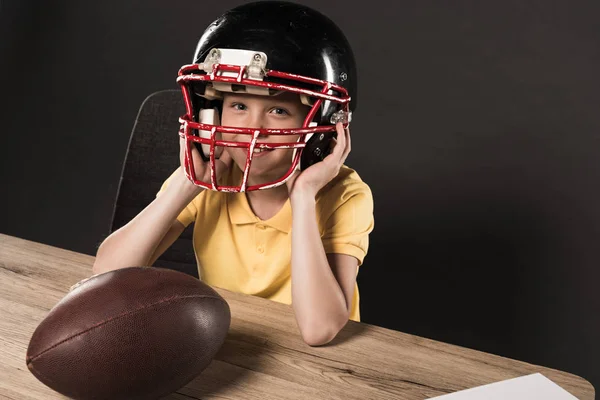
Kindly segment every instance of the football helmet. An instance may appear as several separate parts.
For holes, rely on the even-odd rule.
[[[271,188],[283,184],[295,170],[302,170],[323,159],[329,152],[331,139],[337,135],[335,124],[341,121],[346,128],[356,107],[357,72],[353,53],[348,41],[340,29],[331,19],[306,6],[282,1],[259,1],[238,6],[226,12],[207,27],[197,44],[192,64],[181,66],[176,80],[182,90],[186,111],[179,119],[181,126],[179,134],[185,141],[185,153],[184,168],[186,176],[196,185],[207,189],[224,192],[240,192]],[[310,109],[301,127],[290,129],[272,129],[222,126],[219,122],[224,92],[245,93],[266,96],[277,95],[283,91],[298,93],[302,103]],[[251,170],[255,149],[293,149],[290,169],[277,180],[248,186],[248,177]],[[246,163],[240,185],[219,185],[214,162],[226,147],[247,148]],[[211,182],[199,181],[195,175],[191,150],[192,143],[198,149],[202,159],[210,164]],[[248,140],[242,141],[224,141],[222,134],[235,134]],[[277,134],[278,142],[263,142],[258,139]],[[286,140],[286,136],[299,135],[298,141]]]

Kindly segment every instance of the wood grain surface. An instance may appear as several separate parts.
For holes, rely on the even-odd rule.
[[[231,326],[226,341],[209,367],[196,379],[165,399],[243,399],[247,400],[326,399],[354,400],[377,399],[424,399],[502,380],[539,372],[581,400],[594,400],[594,388],[589,382],[575,375],[462,347],[443,343],[368,324],[351,321],[329,345],[310,348],[300,337],[291,306],[256,297],[215,288],[230,305],[232,317]],[[0,234],[0,398],[17,400],[65,398],[39,382],[27,369],[25,356],[30,337],[51,308],[66,294],[72,285],[92,274],[93,257],[38,243]]]

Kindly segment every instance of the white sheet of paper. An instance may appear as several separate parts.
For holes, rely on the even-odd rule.
[[[493,383],[432,398],[429,400],[508,400],[577,400],[577,398],[546,377],[539,373],[533,374]]]

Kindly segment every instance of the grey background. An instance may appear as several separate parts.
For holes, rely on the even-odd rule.
[[[358,59],[360,104],[351,126],[353,149],[347,164],[356,169],[374,191],[376,224],[369,253],[359,274],[362,321],[579,374],[599,386],[599,347],[600,178],[600,86],[597,73],[600,69],[600,4],[596,1],[458,1],[348,2],[301,1],[328,15],[345,31]],[[191,60],[196,43],[206,25],[220,13],[242,2],[226,0],[216,2],[139,0],[97,2],[12,0],[0,2],[0,180],[2,184],[0,232],[90,254],[107,233],[121,169],[133,122],[142,101],[154,91],[177,88],[175,79],[178,68]]]

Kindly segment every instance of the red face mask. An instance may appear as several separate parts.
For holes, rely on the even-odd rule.
[[[323,138],[322,134],[336,132],[335,123],[342,122],[346,128],[349,124],[351,115],[349,108],[350,98],[346,89],[330,82],[283,72],[265,69],[267,56],[263,53],[241,50],[213,49],[207,57],[204,63],[198,64],[184,65],[179,71],[177,82],[181,87],[187,113],[180,117],[181,128],[179,134],[185,141],[185,150],[184,171],[189,180],[199,187],[222,192],[241,192],[272,188],[284,184],[294,171],[309,167],[299,162],[312,137],[313,142]],[[247,93],[267,95],[272,92],[288,91],[299,94],[305,104],[311,107],[301,127],[293,129],[259,129],[221,126],[214,118],[202,119],[201,114],[213,115],[204,108],[194,119],[194,108],[192,104],[193,89],[191,85],[196,82],[212,83],[204,86],[205,91],[201,96],[211,100],[219,99],[221,91],[232,91],[232,86],[236,86],[236,91],[243,90]],[[274,181],[248,186],[248,177],[252,167],[254,149],[294,149],[290,168],[284,175]],[[215,161],[226,147],[246,148],[246,163],[240,184],[233,186],[218,185],[219,179],[216,172]],[[208,158],[211,174],[211,182],[200,181],[196,178],[191,152],[193,143],[200,144],[204,158]],[[325,100],[340,104],[340,111],[333,114],[330,120],[331,125],[318,126],[313,120]],[[221,133],[240,135],[248,140],[226,141],[221,139]],[[259,142],[258,138],[276,134],[280,139],[276,143]],[[309,146],[317,161],[325,156],[321,148]],[[286,141],[285,136],[299,135],[298,142]],[[312,90],[297,86],[298,82],[321,89]],[[276,77],[277,83],[267,80]]]

